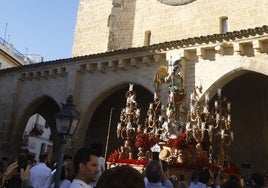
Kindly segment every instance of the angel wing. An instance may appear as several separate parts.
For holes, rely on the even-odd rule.
[[[168,75],[168,68],[165,66],[161,66],[157,68],[154,78],[154,82],[159,85],[160,85],[165,82],[165,77],[169,76]]]

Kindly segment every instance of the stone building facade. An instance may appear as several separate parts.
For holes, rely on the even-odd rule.
[[[264,0],[246,0],[242,2],[235,0],[226,1],[220,0],[195,0],[197,1],[169,0],[164,1],[156,0],[145,0],[141,1],[133,0],[101,0],[94,2],[87,0],[80,0],[80,6],[78,11],[73,48],[72,56],[78,56],[133,47],[140,47],[149,44],[155,44],[170,41],[222,33],[222,24],[224,21],[228,22],[228,31],[237,31],[249,28],[259,27],[268,23],[268,2]]]
[[[236,164],[252,161],[252,170],[264,170],[268,168],[267,158],[268,154],[268,116],[268,103],[267,99],[268,93],[268,29],[266,25],[268,17],[268,2],[264,0],[245,0],[243,3],[233,0],[227,2],[220,0],[211,1],[207,0],[183,1],[146,0],[140,1],[128,0],[98,1],[80,0],[73,50],[73,58],[58,60],[4,70],[0,70],[0,149],[3,153],[12,154],[18,149],[20,140],[27,121],[32,114],[39,113],[45,118],[51,127],[53,141],[56,147],[54,149],[56,155],[58,139],[56,131],[54,114],[61,108],[60,103],[64,102],[68,95],[73,95],[75,104],[81,115],[80,124],[75,134],[69,142],[66,152],[73,153],[77,148],[88,144],[93,141],[102,141],[105,145],[108,132],[109,119],[111,116],[111,133],[108,148],[108,154],[120,145],[114,135],[121,108],[125,105],[124,95],[129,83],[135,83],[134,89],[137,93],[137,99],[142,109],[142,113],[148,109],[148,104],[153,98],[154,87],[152,83],[156,69],[161,65],[167,66],[168,60],[182,59],[183,68],[182,73],[187,94],[187,107],[189,110],[189,96],[195,85],[202,83],[204,93],[209,92],[211,97],[215,95],[218,88],[222,88],[223,92],[232,102],[232,126],[236,140],[228,152]],[[225,30],[229,22],[229,33],[221,32],[221,28]]]

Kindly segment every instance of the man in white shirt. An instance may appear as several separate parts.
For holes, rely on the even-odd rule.
[[[44,188],[50,188],[51,183],[52,179],[51,171],[52,171],[46,164],[50,163],[51,159],[51,155],[48,153],[42,153],[40,157],[40,163],[34,166],[30,169],[30,182],[32,183],[33,187]]]
[[[94,188],[88,184],[92,183],[91,182],[95,181],[98,175],[98,157],[95,150],[92,150],[88,148],[80,148],[76,153],[73,162],[74,171],[76,175],[71,184],[69,187],[70,188]]]

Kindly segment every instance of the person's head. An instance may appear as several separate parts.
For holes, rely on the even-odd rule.
[[[263,186],[264,184],[264,178],[262,174],[260,173],[256,173],[258,172],[254,173],[251,175],[251,180],[253,185],[259,186]]]
[[[145,173],[147,178],[149,182],[154,183],[160,182],[162,177],[163,172],[162,169],[161,165],[160,165],[159,161],[153,160],[151,160],[151,162],[150,160],[146,166]]]
[[[72,161],[72,156],[67,154],[66,155],[65,154],[63,159],[64,161],[64,165],[68,167],[69,167]]]
[[[198,182],[199,180],[199,172],[197,171],[193,171],[191,175],[191,181],[194,182]]]
[[[9,158],[5,156],[3,158],[2,156],[2,161],[6,164],[4,165],[8,165],[9,161]]]
[[[95,142],[91,144],[90,143],[90,148],[96,151],[97,156],[100,157],[103,153],[103,144],[100,142]]]
[[[223,184],[221,187],[222,188],[242,188],[241,184],[237,181],[233,181],[229,180],[224,183]]]
[[[89,183],[93,181],[97,178],[98,172],[98,158],[95,150],[94,150],[87,148],[81,148],[79,149],[78,149],[74,157],[73,163],[74,171],[76,174],[76,178],[80,179],[86,183]]]
[[[200,171],[199,176],[199,181],[205,184],[207,184],[209,181],[211,177],[209,169],[206,167],[205,167]]]
[[[144,178],[142,174],[139,171],[132,167],[127,165],[122,165],[124,166],[117,166],[113,168],[111,168],[103,172],[101,176],[99,178],[97,183],[96,188],[108,188],[106,187],[113,188],[143,188],[145,187]]]
[[[45,152],[46,153],[43,153],[40,155],[40,159],[39,159],[41,163],[50,163],[51,161],[51,155],[49,153]]]
[[[176,60],[173,64],[173,71],[178,73],[178,71],[179,73],[182,67],[180,58],[179,60]]]

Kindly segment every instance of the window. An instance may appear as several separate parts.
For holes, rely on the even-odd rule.
[[[144,42],[144,46],[146,46],[150,45],[151,39],[151,31],[145,31],[145,37]]]
[[[221,17],[220,20],[220,32],[223,34],[229,31],[229,24],[228,17]]]

